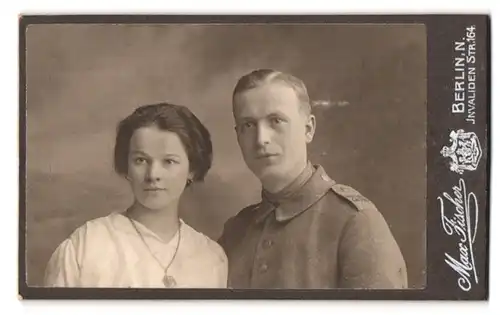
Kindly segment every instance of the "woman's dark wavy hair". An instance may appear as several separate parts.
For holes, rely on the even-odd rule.
[[[207,173],[211,166],[213,157],[211,137],[209,132],[206,128],[200,121],[187,107],[168,103],[159,103],[157,104],[145,105],[138,108],[131,114],[118,124],[114,153],[114,169],[119,175],[126,176],[128,172],[128,157],[131,137],[136,130],[142,127],[155,126],[162,130],[173,132],[177,134],[183,144],[188,156],[190,172],[194,175],[193,181],[202,181]]]

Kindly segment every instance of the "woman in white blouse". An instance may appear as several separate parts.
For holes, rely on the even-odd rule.
[[[74,287],[160,287],[174,288],[227,287],[227,258],[221,247],[215,242],[191,227],[179,218],[179,200],[185,188],[194,182],[203,180],[212,163],[212,146],[209,132],[190,110],[182,106],[163,103],[139,107],[118,125],[114,154],[115,171],[129,182],[134,198],[133,204],[126,210],[113,212],[107,216],[92,220],[80,227],[58,246],[47,265],[45,279],[45,286]]]

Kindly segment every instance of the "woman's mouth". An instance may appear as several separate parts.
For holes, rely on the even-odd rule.
[[[150,187],[151,188],[146,188],[143,190],[148,191],[163,191],[167,189],[164,188]]]

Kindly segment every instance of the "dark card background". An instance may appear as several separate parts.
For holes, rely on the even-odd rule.
[[[112,170],[112,153],[116,123],[139,105],[163,101],[187,105],[203,121],[211,132],[214,146],[214,164],[204,184],[197,185],[187,192],[182,204],[182,217],[193,227],[215,239],[219,236],[225,220],[259,198],[259,183],[245,167],[234,136],[231,108],[231,92],[238,78],[252,69],[270,67],[293,73],[305,81],[312,99],[329,99],[335,104],[350,104],[315,109],[318,119],[318,130],[310,149],[311,161],[322,164],[337,182],[351,185],[373,201],[385,217],[401,248],[407,264],[410,288],[423,288],[426,284],[426,107],[427,94],[426,27],[418,24],[370,25],[148,25],[30,25],[26,34],[26,137],[27,170],[26,221],[27,285],[42,285],[44,267],[55,247],[76,228],[88,220],[124,209],[132,201],[127,185]]]
[[[487,16],[445,16],[428,23],[428,43],[433,49],[428,50],[429,83],[428,138],[428,254],[429,262],[427,266],[430,276],[427,283],[434,293],[444,298],[459,299],[486,299],[488,293],[489,195],[489,153],[490,129],[489,114],[491,103],[490,95],[489,20]],[[458,186],[460,178],[464,180],[468,193],[475,193],[478,203],[478,227],[475,241],[472,247],[478,278],[477,285],[471,276],[472,285],[470,291],[463,291],[458,287],[459,273],[445,263],[445,252],[460,260],[459,245],[460,236],[447,236],[442,227],[441,210],[437,198],[446,192],[453,196],[452,186]],[[466,28],[475,25],[476,41],[476,63],[467,65],[476,67],[476,94],[475,125],[465,121],[466,114],[452,114],[451,105],[454,101],[454,79],[457,74],[454,69],[454,57],[458,55],[454,50],[454,42],[462,40],[466,35]],[[449,160],[442,157],[440,151],[444,145],[449,145],[449,131],[462,129],[466,132],[474,132],[478,137],[482,152],[482,156],[477,169],[473,171],[465,171],[462,175],[449,171]],[[455,207],[446,205],[446,215],[451,218]],[[471,212],[475,210],[471,207]]]

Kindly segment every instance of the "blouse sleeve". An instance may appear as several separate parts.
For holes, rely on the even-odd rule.
[[[219,278],[221,282],[219,287],[222,288],[227,288],[228,286],[228,261],[226,256],[224,252],[223,253],[222,262],[220,272],[220,276]]]
[[[77,260],[77,257],[75,247],[71,238],[68,238],[59,245],[51,257],[46,268],[44,282],[47,287],[74,287],[78,286],[80,270]]]
[[[227,288],[228,282],[228,260],[224,250],[218,243],[211,241],[211,245],[212,249],[215,254],[216,258],[216,262],[214,265],[216,279],[215,288]]]

